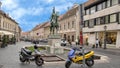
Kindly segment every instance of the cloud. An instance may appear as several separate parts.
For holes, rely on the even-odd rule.
[[[18,20],[24,16],[27,12],[26,13],[26,9],[22,8],[18,8],[14,10],[9,14],[15,19]]]
[[[56,6],[56,11],[62,12],[68,9],[68,7],[70,7],[74,4],[70,3],[66,3],[68,4],[64,4]]]
[[[55,10],[59,12],[59,14],[65,13],[63,12],[67,11],[68,7],[72,7],[75,2],[78,2],[78,0],[58,0],[60,1],[56,0],[28,0],[30,1],[26,0],[1,0],[2,4],[2,10],[3,8],[5,12],[8,13],[9,13],[9,15],[19,23],[23,30],[25,30],[25,31],[34,28],[32,27],[38,24],[43,22],[44,21],[49,19],[51,15],[52,11],[53,6],[54,7],[57,9]],[[81,0],[83,1],[85,0]]]
[[[19,19],[23,17],[24,16],[29,15],[33,16],[32,15],[38,16],[37,15],[39,16],[42,11],[43,13],[43,8],[39,8],[39,9],[34,7],[32,8],[27,8],[29,9],[21,8],[17,8],[17,9],[12,11],[11,14],[12,17],[18,20]]]
[[[16,0],[3,0],[1,1],[2,3],[2,7],[3,5],[5,9],[6,8],[8,10],[12,10],[18,7],[18,1]]]
[[[27,21],[26,19],[22,19],[17,21],[20,22],[19,24],[23,31],[29,31],[33,29],[38,23],[38,21]]]
[[[27,14],[30,15],[40,15],[40,12],[41,14],[44,10],[43,7],[33,7],[28,9],[27,10]]]
[[[48,3],[50,3],[54,1],[55,0],[47,0]]]

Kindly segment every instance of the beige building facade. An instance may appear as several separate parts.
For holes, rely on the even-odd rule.
[[[120,48],[120,41],[119,43],[120,39],[120,7],[119,3],[120,5],[120,0],[90,0],[84,4],[85,8],[83,9],[85,9],[84,22],[84,26],[83,30],[84,34],[84,38],[88,41],[85,42],[88,42],[90,44],[95,44],[96,39],[99,39],[102,43],[103,45],[104,43],[105,38],[106,40],[107,46],[114,46],[118,48]],[[105,33],[106,31],[106,35],[105,37]]]
[[[10,38],[12,38],[14,35],[16,37],[16,41],[19,41],[20,39],[21,33],[21,29],[17,22],[13,19],[10,17],[8,17],[10,16],[1,10],[0,11],[0,40],[2,40],[2,36],[5,35],[9,37]]]
[[[46,33],[45,28],[44,26],[48,23],[46,22],[43,23],[38,25],[33,28],[29,33],[29,39],[32,40],[36,40],[45,39],[45,31]],[[49,32],[48,31],[48,33],[49,33]]]
[[[44,27],[44,39],[48,39],[48,37],[50,34],[50,22],[47,22],[45,26]]]
[[[76,4],[64,14],[59,17],[59,22],[58,20],[59,24],[59,29],[58,33],[61,34],[62,38],[66,39],[67,41],[73,43],[71,44],[75,44],[75,40],[79,38],[79,34],[80,28],[79,29],[80,25],[79,24],[80,20],[80,16],[78,15],[80,15],[78,10],[78,6],[80,5]]]

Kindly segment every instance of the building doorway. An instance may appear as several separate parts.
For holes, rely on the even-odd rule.
[[[66,34],[64,34],[64,38],[66,41]]]

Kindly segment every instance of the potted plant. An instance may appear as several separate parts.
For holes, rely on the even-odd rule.
[[[11,39],[12,44],[16,44],[16,39],[14,35]]]
[[[2,43],[1,47],[4,48],[6,45],[7,47],[8,39],[5,35],[2,37]]]

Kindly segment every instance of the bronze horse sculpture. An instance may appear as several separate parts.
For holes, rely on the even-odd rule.
[[[56,34],[59,26],[58,23],[58,15],[55,11],[55,8],[53,8],[53,12],[51,16],[50,23],[51,23],[50,28],[50,34],[53,33],[51,34],[55,34],[55,28],[56,30]]]

